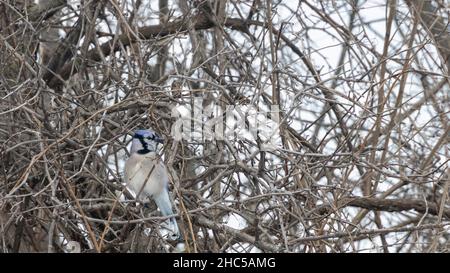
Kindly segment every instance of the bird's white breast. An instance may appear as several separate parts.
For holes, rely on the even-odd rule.
[[[159,193],[166,187],[168,182],[167,179],[168,176],[167,171],[162,161],[156,153],[151,152],[144,155],[135,153],[130,156],[125,165],[125,178],[126,186],[134,192],[139,200],[144,201],[148,200],[147,198]]]

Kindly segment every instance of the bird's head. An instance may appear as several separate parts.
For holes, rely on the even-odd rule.
[[[132,153],[147,154],[145,153],[157,151],[156,150],[157,146],[159,143],[163,144],[163,139],[152,130],[151,129],[145,130],[147,129],[142,129],[135,131],[132,141],[131,152]]]

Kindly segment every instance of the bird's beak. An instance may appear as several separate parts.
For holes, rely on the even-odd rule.
[[[164,143],[164,139],[158,136],[155,136],[155,137],[154,141],[158,143],[163,144]]]

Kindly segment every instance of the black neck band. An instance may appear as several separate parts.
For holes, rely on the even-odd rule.
[[[150,150],[145,147],[143,148],[145,149],[138,150],[137,153],[140,154],[146,154],[152,151],[150,151]]]

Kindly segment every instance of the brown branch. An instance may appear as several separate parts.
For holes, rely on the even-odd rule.
[[[336,239],[341,238],[346,238],[360,236],[365,236],[386,234],[396,232],[408,232],[421,230],[442,228],[449,225],[447,224],[427,224],[425,225],[416,226],[408,227],[400,227],[380,229],[368,230],[355,231],[350,233],[348,231],[332,233],[333,234],[328,234],[316,236],[312,236],[301,238],[296,239],[291,241],[290,244],[294,244],[303,243],[322,240],[326,240],[336,238]]]
[[[342,208],[348,206],[363,208],[370,210],[377,211],[399,212],[403,211],[414,210],[420,213],[426,213],[434,215],[439,215],[439,206],[435,203],[417,199],[385,199],[369,197],[350,197],[342,199],[338,203],[338,208]],[[316,208],[315,213],[321,214],[325,214],[332,213],[332,210],[330,206],[323,206]],[[443,217],[450,220],[450,209],[443,209]]]

